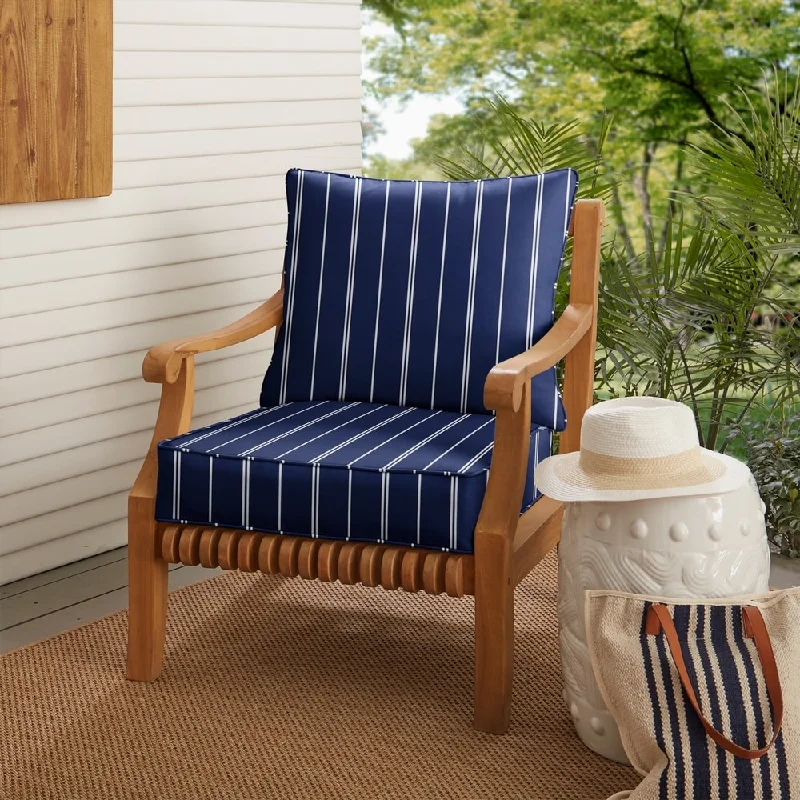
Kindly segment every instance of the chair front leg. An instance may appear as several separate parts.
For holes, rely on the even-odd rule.
[[[157,421],[149,450],[128,500],[128,555],[129,577],[128,640],[127,678],[136,681],[153,681],[161,674],[165,639],[168,585],[168,564],[161,556],[161,543],[155,518],[155,504],[157,477],[157,444],[164,439],[177,436],[189,430],[192,415],[194,392],[194,361],[192,355],[183,359],[177,381],[163,385]]]
[[[487,534],[476,539],[475,548],[475,661],[474,728],[495,734],[504,734],[509,726],[512,695],[514,644],[514,589],[511,566],[511,540],[505,536]]]
[[[475,673],[474,728],[496,734],[504,734],[509,726],[513,681],[514,635],[514,609],[513,542],[524,490],[530,441],[530,408],[529,391],[524,389],[518,409],[502,408],[498,410],[495,431],[495,440],[489,482],[475,533]]]
[[[157,539],[157,531],[153,503],[132,497],[129,502],[128,538],[129,594],[127,679],[135,681],[152,681],[158,678],[162,668],[166,623],[168,584],[168,564],[160,556],[160,543]]]

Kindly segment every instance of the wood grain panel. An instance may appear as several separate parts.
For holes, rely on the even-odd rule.
[[[10,202],[14,198],[35,199],[36,179],[35,166],[36,150],[33,134],[36,118],[35,49],[28,46],[35,24],[36,4],[22,0],[0,2],[0,31],[2,35],[2,61],[0,65],[0,97],[2,101],[0,117],[0,141],[2,145],[2,155],[0,159],[0,203]]]
[[[33,75],[35,85],[33,102],[36,110],[35,125],[32,134],[36,149],[36,200],[52,200],[77,196],[77,84],[77,0],[35,0],[36,18],[31,37],[26,37],[25,46],[30,50],[35,45],[36,60]],[[35,198],[15,198],[21,200]]]
[[[78,174],[83,177],[86,197],[110,195],[112,184],[113,118],[112,98],[113,94],[113,0],[78,0],[78,18],[79,22],[77,52],[78,86],[77,84],[79,137],[77,150]]]
[[[0,28],[3,42],[0,69],[0,133],[0,204],[109,195],[111,191],[112,151],[112,0],[4,0],[0,6]]]

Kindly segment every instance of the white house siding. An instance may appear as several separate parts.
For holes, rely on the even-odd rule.
[[[142,382],[139,368],[146,349],[165,339],[212,329],[244,315],[279,286],[285,233],[284,171],[293,165],[356,172],[360,170],[360,8],[353,0],[274,2],[270,0],[115,0],[114,193],[108,198],[0,207],[0,584],[125,544],[126,495],[146,450],[155,419],[160,388]],[[271,351],[271,337],[266,336],[198,359],[195,425],[203,425],[257,406],[259,385]]]

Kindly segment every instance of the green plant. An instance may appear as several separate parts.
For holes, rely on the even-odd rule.
[[[740,429],[749,466],[756,480],[764,504],[768,537],[781,554],[792,557],[800,557],[800,410],[792,414],[765,420],[745,420]]]
[[[603,251],[596,387],[599,397],[636,394],[666,396],[686,403],[692,407],[702,445],[724,452],[731,438],[726,434],[764,402],[791,403],[800,395],[800,324],[786,324],[779,334],[752,321],[758,314],[793,320],[792,299],[783,286],[781,269],[796,273],[800,240],[800,80],[792,85],[776,81],[748,106],[750,116],[736,115],[737,131],[702,137],[688,154],[697,193],[673,195],[661,225],[648,224],[643,250],[632,253],[614,231]],[[576,123],[548,126],[520,115],[503,99],[488,103],[494,117],[491,131],[478,127],[480,146],[437,159],[437,165],[449,178],[458,179],[520,174],[573,165],[582,173],[581,191],[591,196],[614,192],[603,159],[603,145],[609,129],[605,122],[596,138],[582,133]],[[558,293],[563,304],[565,288]]]
[[[796,258],[800,252],[800,78],[774,77],[755,100],[745,96],[746,115],[729,109],[736,130],[702,136],[688,154],[694,182],[701,188],[694,194],[685,193],[675,215],[668,216],[659,242],[651,232],[644,253],[631,259],[622,248],[614,247],[604,266],[604,292],[599,339],[607,357],[599,362],[601,376],[610,392],[621,383],[627,393],[657,394],[687,402],[694,411],[702,444],[724,452],[730,440],[725,431],[742,423],[752,408],[768,400],[774,405],[791,404],[800,391],[800,327],[796,323],[798,297],[792,298],[783,274],[798,271]],[[764,315],[789,322],[777,333],[753,322],[755,316]],[[691,225],[683,223],[687,214],[693,216]]]
[[[785,553],[800,556],[800,425],[777,428],[763,419],[780,419],[800,407],[800,280],[800,76],[793,82],[774,78],[757,98],[744,97],[745,114],[730,109],[733,128],[702,136],[686,148],[687,180],[695,192],[671,192],[665,216],[658,224],[650,218],[640,252],[632,251],[630,238],[612,228],[603,249],[595,392],[602,398],[624,395],[654,395],[683,401],[692,408],[702,445],[748,458],[763,489],[772,539]],[[477,128],[479,144],[434,160],[439,169],[454,180],[538,172],[571,165],[580,170],[582,196],[614,195],[613,170],[606,167],[602,149],[609,130],[605,117],[598,136],[588,136],[576,122],[550,126],[524,117],[502,98],[487,103],[492,116],[492,129]],[[566,303],[567,286],[559,286],[559,305]],[[758,318],[779,321],[778,327],[755,323]]]
[[[779,316],[783,310],[769,294],[773,258],[708,217],[702,217],[689,227],[681,216],[668,224],[661,252],[651,237],[646,252],[630,260],[622,250],[611,246],[602,265],[601,308],[598,333],[597,389],[604,396],[640,394],[667,397],[689,404],[694,413],[701,445],[724,452],[728,445],[727,429],[738,424],[769,397],[772,403],[791,403],[800,390],[800,371],[796,360],[798,335],[796,327],[779,336],[767,328],[752,324],[755,313],[767,309]]]

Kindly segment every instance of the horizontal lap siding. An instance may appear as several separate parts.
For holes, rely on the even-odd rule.
[[[221,326],[244,314],[278,288],[286,233],[283,172],[293,166],[358,173],[360,166],[360,8],[355,2],[243,0],[115,0],[114,192],[110,198],[0,207],[0,584],[124,544],[126,496],[148,444],[158,405],[159,388],[140,380],[143,353],[156,342]],[[195,425],[203,425],[254,407],[273,341],[267,336],[198,358]]]

